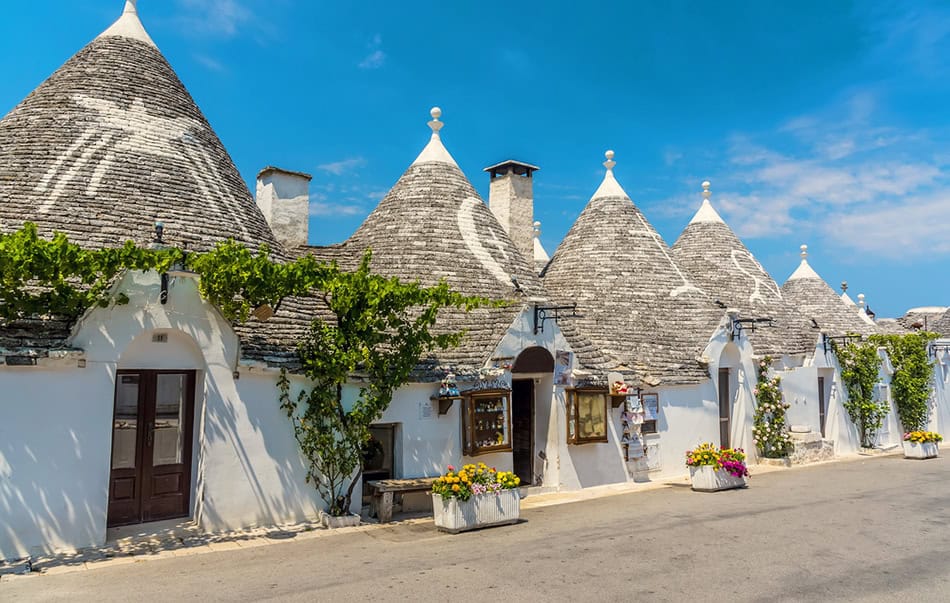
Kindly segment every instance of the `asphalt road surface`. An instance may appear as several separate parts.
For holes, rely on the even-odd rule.
[[[522,511],[523,523],[452,536],[437,532],[431,522],[398,525],[271,546],[152,561],[0,583],[0,601],[182,601],[352,601],[375,600],[478,601],[950,601],[950,461],[944,458],[916,462],[892,456],[756,475],[747,490],[695,494],[686,485]]]

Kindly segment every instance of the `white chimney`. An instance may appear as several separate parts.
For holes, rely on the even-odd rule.
[[[290,171],[275,167],[264,167],[257,176],[256,203],[262,212],[275,237],[284,247],[290,249],[308,245],[309,199],[309,187],[312,176],[306,173]]]
[[[513,160],[508,160],[484,169],[490,174],[489,207],[524,257],[531,263],[534,255],[533,196],[533,184],[532,175],[539,167]]]

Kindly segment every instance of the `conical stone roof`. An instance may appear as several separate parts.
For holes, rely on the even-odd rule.
[[[43,236],[59,230],[84,247],[115,247],[130,239],[143,244],[153,238],[155,221],[164,222],[166,243],[200,251],[227,237],[256,248],[262,242],[278,248],[271,232],[225,148],[173,70],[143,28],[131,0],[119,20],[69,60],[0,121],[0,230],[11,231],[28,221],[36,222]]]
[[[778,285],[710,204],[709,182],[704,182],[703,203],[672,248],[673,256],[680,267],[688,271],[693,281],[711,296],[730,308],[738,309],[742,318],[772,318],[772,325],[760,324],[742,331],[750,337],[757,354],[803,353],[813,349],[816,334],[804,318],[787,304]]]
[[[950,309],[948,309],[941,318],[938,319],[931,330],[945,337],[950,337]]]
[[[807,246],[802,245],[802,259],[800,264],[782,287],[781,291],[787,302],[807,319],[815,320],[821,333],[833,336],[856,334],[867,335],[878,332],[875,326],[864,321],[855,310],[855,307],[847,305],[821,277],[813,270],[807,260]]]
[[[613,172],[613,153],[608,151],[607,172],[603,182],[556,251],[542,275],[544,287],[558,303],[577,303],[579,316],[567,319],[578,331],[619,366],[630,367],[640,380],[650,385],[661,383],[668,385],[697,383],[709,378],[707,367],[698,360],[725,311],[715,306],[709,296],[692,282],[685,271],[678,266],[669,247],[615,179]]]
[[[441,111],[435,108],[429,125],[434,130],[430,142],[344,246],[355,260],[367,249],[373,250],[372,269],[382,275],[433,285],[444,279],[452,289],[463,294],[510,301],[512,305],[502,308],[481,308],[470,313],[448,310],[440,313],[438,330],[467,332],[461,346],[443,352],[429,361],[432,366],[463,372],[481,367],[489,357],[529,298],[543,296],[539,279],[530,261],[522,255],[443,145],[439,135]]]

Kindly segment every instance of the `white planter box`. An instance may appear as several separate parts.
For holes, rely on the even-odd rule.
[[[350,514],[343,516],[333,516],[321,510],[320,514],[321,524],[326,528],[331,529],[356,526],[360,525],[360,516],[355,514]]]
[[[520,511],[520,493],[518,489],[508,489],[496,494],[485,494],[473,496],[467,501],[461,501],[457,498],[443,499],[439,494],[433,494],[433,508],[435,524],[441,530],[453,533],[484,527],[514,523],[518,522]]]
[[[939,453],[939,446],[937,442],[918,443],[907,441],[903,441],[903,446],[905,458],[920,459],[925,459],[938,457]]]
[[[747,484],[745,477],[736,477],[724,470],[716,470],[711,466],[690,466],[690,475],[693,491],[710,492],[745,487]]]

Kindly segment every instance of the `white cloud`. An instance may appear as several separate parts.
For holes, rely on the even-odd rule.
[[[221,73],[226,72],[227,68],[217,60],[209,56],[199,53],[195,53],[194,56],[195,61],[209,70]]]
[[[309,208],[309,212],[311,216],[329,217],[345,217],[362,215],[366,213],[366,209],[360,205],[354,204],[342,204],[311,200]]]
[[[332,174],[338,176],[342,175],[366,164],[366,160],[362,157],[355,157],[319,165],[317,167],[321,170]]]
[[[950,193],[950,174],[945,169],[950,162],[950,154],[940,155],[946,133],[908,130],[875,122],[876,99],[871,93],[857,91],[829,110],[792,118],[772,132],[733,136],[727,151],[728,176],[722,180],[722,190],[714,190],[713,203],[739,236],[751,238],[785,237],[793,233],[808,236],[813,234],[828,240],[831,245],[883,257],[917,257],[927,254],[950,254]],[[682,202],[674,200],[675,206],[696,209],[695,197]]]
[[[179,18],[182,24],[192,32],[215,35],[230,38],[238,34],[242,26],[252,20],[254,15],[250,9],[237,0],[178,0],[179,5],[183,11]]]
[[[363,70],[372,70],[381,68],[385,64],[387,57],[386,53],[382,49],[382,39],[380,34],[376,34],[366,46],[371,52],[361,60],[357,67]]]
[[[381,50],[375,50],[364,58],[358,65],[359,68],[365,70],[371,70],[380,68],[385,64],[386,54]]]

